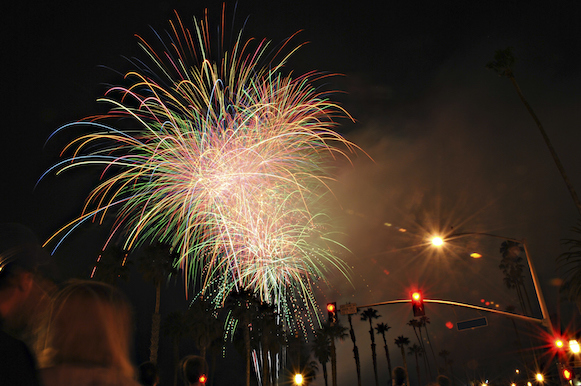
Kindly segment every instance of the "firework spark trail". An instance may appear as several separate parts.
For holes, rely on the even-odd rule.
[[[239,34],[232,49],[215,61],[210,59],[208,23],[194,20],[195,32],[193,36],[178,18],[171,41],[160,55],[141,38],[140,44],[158,69],[159,75],[146,66],[125,75],[131,86],[111,88],[101,100],[113,106],[107,115],[90,118],[72,125],[94,127],[95,131],[71,142],[63,151],[73,155],[48,171],[61,173],[71,167],[105,164],[101,182],[89,196],[81,216],[55,234],[54,239],[66,237],[71,228],[90,218],[102,222],[110,211],[116,218],[110,240],[118,230],[126,249],[131,250],[146,242],[159,241],[171,244],[179,253],[181,266],[190,281],[201,286],[203,292],[212,293],[214,304],[222,303],[230,291],[240,288],[252,291],[265,302],[287,305],[289,300],[302,302],[308,309],[316,309],[311,280],[324,280],[328,271],[337,269],[347,276],[347,267],[337,255],[334,229],[325,209],[329,194],[330,163],[337,156],[346,157],[357,148],[332,130],[334,116],[347,115],[341,108],[325,99],[311,83],[325,76],[312,72],[293,78],[281,74],[288,56],[260,67],[267,54],[268,41],[260,41],[256,50],[250,51],[251,40],[243,43]],[[134,128],[122,130],[99,123],[107,119],[131,118]]]

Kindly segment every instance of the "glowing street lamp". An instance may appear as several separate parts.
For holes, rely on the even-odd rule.
[[[539,373],[536,374],[536,379],[538,382],[542,382],[544,381],[544,377],[543,374]]]
[[[297,385],[302,385],[303,383],[303,378],[302,374],[298,373],[294,375],[294,384]]]
[[[435,246],[442,246],[444,244],[444,240],[440,237],[435,237],[431,239],[432,244]]]
[[[572,354],[579,354],[581,350],[580,347],[580,346],[577,340],[569,340],[569,348]]]

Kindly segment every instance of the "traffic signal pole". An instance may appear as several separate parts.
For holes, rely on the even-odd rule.
[[[432,303],[449,305],[458,307],[469,308],[492,313],[499,314],[509,317],[539,324],[544,325],[545,318],[541,319],[527,316],[504,311],[492,309],[475,305],[464,303],[452,301],[437,299],[423,299],[423,303]],[[393,300],[375,303],[361,306],[357,305],[357,309],[373,307],[384,305],[402,303],[411,303],[414,301],[411,299],[400,299],[396,300]]]

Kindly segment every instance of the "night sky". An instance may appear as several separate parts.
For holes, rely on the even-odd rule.
[[[581,109],[581,73],[579,67],[581,4],[575,1],[536,2],[522,1],[485,2],[257,1],[238,2],[234,22],[237,29],[248,16],[244,37],[266,38],[277,43],[301,29],[294,43],[308,42],[290,61],[287,67],[299,73],[315,70],[344,74],[328,81],[327,87],[345,92],[334,96],[353,115],[355,123],[343,118],[338,130],[368,153],[353,155],[353,165],[340,164],[335,185],[337,222],[345,228],[344,244],[353,252],[344,257],[352,268],[351,284],[338,275],[329,275],[330,286],[321,285],[320,301],[354,302],[360,305],[407,297],[410,289],[419,285],[427,298],[446,299],[481,305],[481,298],[504,307],[517,302],[515,293],[504,289],[498,265],[500,241],[468,236],[442,254],[420,246],[431,232],[484,232],[527,240],[551,312],[567,327],[576,313],[570,303],[558,301],[555,258],[565,250],[561,243],[580,217],[536,127],[509,81],[484,68],[496,50],[512,46],[518,59],[513,71],[519,85],[543,124],[576,190],[581,191],[581,160],[579,156]],[[60,126],[104,110],[95,100],[130,67],[124,57],[141,55],[134,34],[154,39],[149,25],[161,32],[176,8],[184,20],[201,15],[208,6],[211,20],[218,21],[221,3],[205,1],[105,1],[95,2],[11,2],[2,13],[2,51],[3,128],[1,222],[23,222],[44,239],[79,213],[84,199],[98,177],[98,172],[77,171],[58,177],[50,176],[34,188],[41,174],[58,160],[58,152],[69,138],[60,137],[43,146],[50,134]],[[508,370],[517,357],[512,325],[508,319],[486,313],[490,326],[468,332],[445,328],[445,324],[485,315],[472,311],[427,305],[431,337],[435,350],[448,349],[458,379],[474,376],[494,377]],[[65,276],[87,270],[107,231],[92,228],[71,239],[55,256]],[[408,304],[378,307],[381,319],[392,327],[388,334],[393,364],[401,365],[399,349],[391,343],[401,334],[415,341],[412,330],[404,324],[413,317]],[[373,384],[368,324],[354,319],[363,366],[363,384]],[[350,339],[339,344],[340,384],[356,384]],[[387,381],[383,343],[377,341],[381,384]],[[467,259],[467,251],[484,251],[480,260]],[[415,380],[415,359],[408,355],[409,372]],[[520,323],[524,337],[537,331]],[[236,3],[230,3],[229,15],[231,21]],[[132,298],[138,308],[145,300]],[[324,385],[321,372],[315,384]],[[147,342],[137,344],[137,349],[147,348]],[[165,300],[174,307],[181,302]]]

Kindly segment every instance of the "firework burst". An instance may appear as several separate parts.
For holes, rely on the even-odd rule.
[[[294,78],[283,74],[283,66],[294,49],[287,55],[281,55],[288,45],[288,40],[271,56],[268,42],[243,42],[240,33],[231,48],[212,60],[207,20],[194,22],[193,34],[177,17],[159,53],[140,37],[140,44],[153,64],[138,63],[138,70],[126,74],[127,87],[112,87],[101,100],[113,106],[108,114],[83,120],[60,128],[89,127],[91,133],[79,136],[65,147],[62,154],[66,159],[47,171],[59,174],[71,168],[99,164],[104,168],[101,181],[89,195],[81,215],[56,233],[51,240],[58,246],[75,227],[88,220],[102,222],[109,213],[115,217],[110,239],[120,236],[127,251],[154,240],[170,244],[179,255],[179,263],[188,279],[218,306],[234,288],[250,291],[264,301],[288,309],[288,303],[298,301],[312,310],[316,307],[311,282],[324,279],[331,268],[347,275],[347,267],[337,255],[336,232],[326,210],[329,197],[330,164],[337,156],[346,157],[357,148],[333,131],[335,117],[348,115],[312,85],[326,75],[312,72]]]

